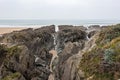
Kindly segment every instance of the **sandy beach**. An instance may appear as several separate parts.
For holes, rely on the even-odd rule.
[[[21,29],[21,27],[17,28],[16,28],[4,27],[6,28],[1,27],[0,30],[0,34],[9,33],[13,31],[18,31],[24,29],[26,29],[22,27]]]

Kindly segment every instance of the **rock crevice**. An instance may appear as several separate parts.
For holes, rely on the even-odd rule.
[[[0,80],[116,80],[120,78],[119,68],[120,66],[120,57],[119,53],[120,51],[118,47],[119,47],[120,41],[120,26],[119,24],[117,25],[109,26],[105,27],[101,27],[97,25],[93,25],[89,27],[78,26],[66,25],[62,25],[56,26],[54,25],[42,27],[37,29],[33,29],[31,28],[19,31],[15,31],[10,33],[4,34],[0,37]]]

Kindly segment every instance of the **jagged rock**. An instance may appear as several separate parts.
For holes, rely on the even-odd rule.
[[[79,26],[67,25],[60,25],[58,26],[60,31],[65,29],[76,28],[86,31],[84,30],[87,30],[87,28],[83,26]]]
[[[72,56],[65,62],[64,66],[64,70],[62,76],[61,74],[61,79],[59,80],[84,80],[84,76],[85,78],[84,73],[85,72],[83,72],[79,69],[79,65],[81,58],[82,60],[82,55],[80,54],[76,54]]]
[[[58,25],[60,31],[66,29],[72,28],[74,26],[72,25]]]
[[[91,31],[90,33],[89,31],[88,38],[90,38],[96,34],[98,32],[96,31]]]
[[[69,75],[73,72],[76,72],[76,67],[74,70],[73,65],[71,61],[73,61],[69,59],[70,57],[78,53],[80,49],[83,49],[81,47],[84,45],[79,46],[81,45],[77,45],[74,43],[69,42],[65,47],[62,52],[62,53],[59,54],[58,64],[57,64],[55,72],[56,76],[56,78],[54,79],[59,80],[67,80],[65,79],[71,80],[75,80],[72,78],[71,77],[75,75]],[[82,44],[84,44],[83,42]]]
[[[1,42],[5,43],[9,43],[13,44],[17,43],[15,44],[20,43],[22,43],[32,39],[34,35],[33,29],[31,28],[23,30],[19,31],[15,31],[10,33],[3,34],[3,37],[1,38],[3,38]]]
[[[38,28],[34,30],[36,32],[34,33],[46,32],[51,33],[55,33],[55,25],[51,25],[49,26],[44,26],[40,28]]]
[[[1,45],[0,46],[0,66],[1,66],[4,60],[7,53],[7,49],[5,47],[7,46]]]
[[[24,46],[13,46],[15,47],[11,47],[8,51],[7,56],[6,54],[6,59],[5,59],[3,64],[1,65],[3,65],[1,71],[2,75],[1,73],[2,77],[3,78],[13,73],[18,72],[20,72],[27,80],[27,75],[28,75],[30,74],[25,74],[27,70],[31,69],[29,68],[34,66],[32,66],[34,62],[34,57],[32,56],[30,56],[28,49]]]
[[[83,26],[73,26],[76,27],[84,31],[88,29],[87,28]]]
[[[15,44],[27,44],[27,41],[29,43],[31,41],[39,37],[42,37],[44,33],[48,33],[51,34],[55,32],[54,29],[54,25],[49,26],[43,27],[36,29],[33,30],[32,28],[25,29],[20,31],[16,31],[9,33],[3,34],[2,38],[0,38],[0,42],[3,43],[7,43],[10,44],[8,43]]]
[[[84,27],[80,26],[64,25],[58,26],[60,30],[61,31],[55,32],[55,26],[53,25],[40,28],[36,29],[31,28],[19,31],[15,31],[10,33],[4,34],[0,37],[0,80],[7,80],[5,79],[14,80],[48,80],[48,78],[53,80],[106,80],[116,80],[120,78],[120,54],[119,56],[120,51],[119,46],[120,48],[120,25],[118,24],[119,25],[115,25],[104,28],[101,29],[100,26],[95,25],[87,29]],[[86,39],[87,35],[90,39],[88,40]],[[54,43],[56,40],[56,44]]]
[[[58,48],[57,52],[59,53],[63,50],[66,43],[69,42],[79,42],[80,40],[80,42],[86,39],[86,32],[81,30],[80,28],[74,27],[76,28],[70,27],[72,28],[67,29],[69,28],[65,29],[63,29],[63,30],[58,32],[57,35],[57,50]]]
[[[54,40],[52,35],[55,31],[54,30],[54,26],[50,26],[46,27],[33,30],[32,28],[19,31],[15,31],[11,33],[4,34],[0,42],[5,44],[6,46],[6,48],[5,48],[7,51],[4,59],[4,55],[1,55],[1,68],[0,70],[1,74],[1,79],[3,79],[15,73],[20,73],[22,77],[20,80],[23,79],[28,80],[32,80],[37,77],[38,79],[39,80],[47,80],[50,74],[50,72],[49,67],[52,56],[53,55],[49,54],[49,50],[53,49],[54,45]],[[36,62],[36,55],[39,59]],[[0,49],[3,52],[0,54],[4,54],[2,48]],[[15,78],[15,80],[19,80],[18,78]],[[8,48],[8,44],[9,46]]]
[[[93,29],[97,29],[100,28],[100,25],[92,25],[87,28]]]
[[[69,77],[73,75],[71,75],[68,74],[73,72],[74,75],[74,72],[76,72],[76,66],[75,69],[72,70],[71,68],[73,67],[72,62],[71,63],[72,59],[70,62],[69,58],[78,53],[79,51],[80,50],[84,48],[84,46],[86,38],[86,33],[83,29],[82,31],[79,27],[70,27],[65,29],[64,29],[58,32],[57,34],[58,34],[57,38],[58,56],[59,56],[57,65],[55,67],[55,71],[54,69],[55,75],[55,80],[66,80],[66,79],[70,80],[74,80],[74,78],[72,78],[76,76],[76,75],[72,77]],[[68,67],[69,65],[69,69]]]

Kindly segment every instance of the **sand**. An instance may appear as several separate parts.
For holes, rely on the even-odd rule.
[[[22,27],[16,28],[4,27],[6,28],[1,27],[0,30],[0,34],[9,33],[13,31],[18,31],[23,29],[27,29],[25,28],[20,28]]]

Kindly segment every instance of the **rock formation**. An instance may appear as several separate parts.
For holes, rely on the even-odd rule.
[[[118,45],[120,45],[120,39],[119,41],[120,35],[120,25],[112,25],[114,26],[109,26],[105,28],[102,29],[98,34],[97,36],[96,34],[95,43],[96,45],[89,51],[84,52],[82,59],[80,63],[79,69],[83,71],[84,73],[84,77],[85,75],[84,79],[93,80],[119,80],[120,78],[120,67],[119,69],[120,64],[119,59],[120,53],[119,49],[120,50]]]
[[[61,25],[57,27],[55,25],[47,26],[36,29],[31,28],[4,34],[0,37],[0,80],[116,80],[120,79],[120,29],[120,25],[118,24],[116,25],[109,26],[103,27],[98,26],[100,25],[93,25],[87,28],[80,26],[65,25]]]
[[[4,80],[5,80],[10,77],[11,78],[7,80],[47,80],[50,73],[49,67],[52,56],[53,55],[49,54],[49,50],[51,50],[54,46],[53,42],[54,42],[52,35],[55,31],[54,29],[54,25],[50,26],[49,26],[37,29],[34,30],[30,28],[25,30],[12,32],[13,33],[4,34],[2,38],[1,39],[1,44],[2,42],[5,46],[5,52],[2,48],[0,52],[2,57],[0,69],[1,71],[1,79]]]

